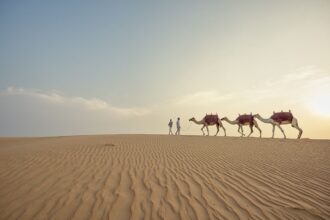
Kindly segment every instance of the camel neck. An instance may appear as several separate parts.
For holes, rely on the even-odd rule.
[[[198,121],[195,119],[192,121],[197,124],[203,124],[203,122],[202,121]]]
[[[236,124],[238,123],[236,121],[232,121],[227,118],[224,119],[224,120],[231,124],[235,125]]]
[[[265,123],[271,123],[270,119],[266,119],[261,117],[262,116],[257,116],[259,117],[255,117],[257,118],[261,121]]]

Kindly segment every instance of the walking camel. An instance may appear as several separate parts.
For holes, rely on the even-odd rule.
[[[280,129],[284,136],[285,139],[286,137],[286,136],[283,129],[282,129],[281,125],[290,124],[291,124],[292,127],[296,128],[299,132],[298,137],[296,138],[300,139],[303,132],[303,130],[298,126],[298,122],[297,120],[293,115],[289,109],[289,112],[283,112],[283,111],[275,113],[275,111],[273,111],[273,115],[269,118],[266,119],[261,117],[259,114],[254,115],[254,117],[265,123],[271,124],[273,126],[272,133],[272,138],[274,138],[275,129],[275,125],[276,126]]]
[[[226,131],[220,119],[217,114],[215,115],[207,115],[206,113],[206,115],[202,120],[198,121],[197,121],[194,117],[190,119],[188,120],[194,122],[194,123],[199,125],[203,125],[201,129],[202,133],[203,131],[203,135],[205,135],[204,130],[204,129],[206,126],[207,134],[209,137],[209,130],[208,126],[211,126],[216,125],[217,129],[217,131],[215,135],[216,137],[219,131],[219,127],[223,127],[222,128],[224,132],[224,136],[226,136]]]
[[[236,120],[232,121],[230,120],[226,117],[222,118],[221,120],[228,122],[230,124],[234,125],[238,125],[238,132],[242,135],[240,136],[245,136],[243,132],[243,126],[248,125],[250,128],[250,135],[249,133],[248,138],[253,132],[253,126],[254,126],[259,130],[260,136],[258,137],[262,138],[261,137],[262,132],[258,125],[257,121],[255,120],[253,114],[252,116],[252,112],[250,115],[248,114],[239,115]]]

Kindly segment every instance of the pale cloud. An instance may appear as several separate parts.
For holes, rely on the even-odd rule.
[[[314,77],[318,77],[321,71],[317,68],[312,66],[308,66],[301,68],[296,71],[296,72],[287,74],[282,78],[284,79],[279,81],[281,82],[289,83],[292,82],[301,81],[309,79]]]
[[[313,66],[307,66],[305,67],[299,68],[292,72],[283,75],[279,75],[282,77],[278,78],[275,78],[267,80],[266,85],[268,87],[277,87],[286,85],[295,84],[303,85],[312,81],[321,79],[330,75],[326,72],[328,71],[325,71]]]
[[[200,91],[174,99],[173,105],[189,106],[193,105],[210,106],[227,103],[231,105],[230,103],[241,103],[242,106],[246,106],[264,104],[268,105],[272,103],[279,103],[278,106],[294,106],[298,103],[310,108],[312,102],[314,106],[319,106],[322,104],[314,104],[321,102],[315,100],[322,100],[330,102],[330,93],[324,92],[325,91],[329,91],[330,85],[330,73],[324,70],[322,70],[313,66],[307,66],[298,69],[295,71],[279,76],[281,77],[268,80],[252,87],[248,88],[243,88],[237,91],[230,93],[222,93],[216,89],[212,90]],[[318,97],[323,97],[322,99]]]
[[[34,97],[45,100],[50,102],[59,103],[63,103],[65,100],[65,98],[53,91],[48,93],[44,93],[40,90],[34,89],[29,89],[13,87],[8,87],[6,90],[1,92],[1,95],[14,95],[27,96]]]
[[[174,104],[183,105],[193,105],[210,104],[214,104],[229,100],[233,98],[232,94],[220,94],[218,91],[214,90],[211,90],[207,91],[201,91],[186,95],[185,95],[174,100]]]
[[[303,102],[305,101],[305,96],[309,94],[312,90],[316,89],[316,91],[319,87],[330,86],[329,82],[330,76],[329,72],[322,70],[312,66],[308,66],[296,70],[296,71],[282,75],[278,78],[274,78],[266,81],[265,83],[261,83],[255,87],[240,91],[240,92],[235,94],[236,97],[253,97],[253,102],[258,102],[266,99],[270,100],[276,98],[280,98],[284,100],[290,100],[296,102],[296,101]]]
[[[91,111],[103,111],[111,113],[112,115],[121,116],[141,116],[149,114],[150,110],[145,108],[129,107],[122,107],[114,106],[107,102],[101,99],[95,98],[71,97],[65,96],[55,91],[47,92],[36,89],[28,89],[24,88],[8,87],[6,90],[1,92],[0,95],[5,96],[20,96],[31,97],[47,102],[59,105],[77,105]]]
[[[330,76],[329,72],[320,69],[313,66],[307,66],[297,69],[298,70],[286,74],[282,74],[277,78],[267,79],[252,87],[248,87],[229,93],[222,93],[216,89],[198,91],[175,98],[170,101],[171,105],[187,106],[198,105],[210,106],[218,104],[222,104],[232,102],[240,103],[243,105],[250,104],[261,104],[265,102],[271,103],[273,99],[277,101],[282,100],[282,104],[286,103],[291,104],[299,102],[302,103],[306,103],[306,99],[310,94],[314,94],[313,90],[319,91],[321,88],[323,92],[325,88],[330,87]]]

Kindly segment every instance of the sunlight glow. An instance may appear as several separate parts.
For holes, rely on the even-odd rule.
[[[316,95],[310,100],[309,106],[313,112],[323,116],[330,117],[330,93],[325,93],[323,90],[323,92]]]

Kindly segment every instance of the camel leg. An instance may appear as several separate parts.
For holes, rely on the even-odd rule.
[[[224,136],[226,136],[226,130],[223,125],[220,119],[218,121],[219,128],[220,126],[222,128],[224,132]]]
[[[241,135],[242,137],[242,134],[240,130],[240,125],[238,125],[238,131]]]
[[[222,124],[221,126],[224,132],[224,136],[226,136],[226,130]]]
[[[208,126],[206,126],[207,132],[207,136],[209,136],[209,130]]]
[[[256,120],[254,120],[254,125],[258,130],[260,134],[259,138],[260,137],[261,139],[262,133],[262,132]]]
[[[274,138],[275,129],[275,125],[273,123],[272,127],[273,125],[272,134],[272,138]]]
[[[243,126],[241,124],[240,127],[242,137],[245,136],[243,129]]]
[[[303,132],[303,130],[298,126],[298,122],[296,118],[293,118],[292,123],[292,127],[296,128],[299,132],[298,137],[298,139],[300,139]]]
[[[215,135],[216,137],[219,131],[219,124],[216,125],[217,131]]]
[[[284,139],[286,139],[286,136],[283,129],[282,128],[279,124],[275,125],[280,129],[284,136]]]
[[[204,137],[205,135],[204,130],[205,126],[204,124],[202,128],[201,129],[201,130],[203,134]]]
[[[250,137],[250,136],[253,132],[253,125],[249,125],[250,129],[250,132],[248,136],[246,137]]]
[[[243,128],[242,124],[240,127],[241,127],[242,136],[245,136],[243,129]]]
[[[241,125],[237,125],[239,126],[238,131],[241,135],[242,138],[244,136],[243,127]]]

